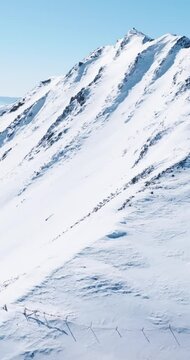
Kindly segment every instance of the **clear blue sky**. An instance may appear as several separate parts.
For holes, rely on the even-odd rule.
[[[97,47],[106,44],[113,43],[119,38],[123,37],[130,28],[135,27],[150,36],[157,37],[169,32],[190,36],[190,0],[27,0],[0,0],[0,96],[21,96],[39,81],[53,75],[63,74],[67,71],[78,61]]]

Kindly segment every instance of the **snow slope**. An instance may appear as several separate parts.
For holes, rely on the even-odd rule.
[[[0,222],[1,260],[0,289],[1,294],[0,351],[1,359],[89,359],[165,359],[171,358],[185,360],[189,358],[190,317],[189,313],[190,301],[189,270],[190,266],[189,225],[190,162],[189,157],[190,73],[190,42],[188,38],[169,34],[153,40],[134,29],[114,45],[97,49],[79,63],[65,76],[44,81],[0,116]]]

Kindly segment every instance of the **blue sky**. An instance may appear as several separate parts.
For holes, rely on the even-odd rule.
[[[157,37],[169,32],[190,36],[190,0],[91,0],[33,0],[29,1],[23,0],[0,0],[0,48],[1,52],[0,61],[0,96],[21,96],[39,81],[53,75],[60,75],[65,73],[78,61],[99,46],[115,42],[119,38],[123,37],[130,28],[135,27],[150,36]]]

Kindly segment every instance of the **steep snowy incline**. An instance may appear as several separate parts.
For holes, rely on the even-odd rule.
[[[8,312],[2,310],[0,349],[3,348],[2,359],[44,359],[46,352],[50,359],[61,359],[66,352],[66,359],[73,359],[76,355],[82,359],[107,357],[109,339],[113,344],[107,359],[125,359],[129,354],[132,360],[154,358],[160,348],[160,360],[172,355],[174,359],[185,359],[189,350],[187,336],[190,331],[190,320],[187,309],[190,305],[190,290],[187,277],[190,257],[188,216],[189,182],[189,156],[190,76],[190,42],[189,38],[168,34],[154,40],[133,29],[113,46],[107,46],[97,49],[71,69],[67,75],[42,81],[39,85],[0,116],[0,213],[1,269],[0,278],[1,306],[6,304]],[[125,350],[125,340],[105,336],[103,327],[113,328],[118,325],[124,329],[128,327],[133,329],[152,328],[158,332],[152,343],[148,341],[141,357],[142,343],[136,344],[136,332],[131,334],[132,348]],[[73,329],[87,346],[90,352],[86,355],[83,346],[77,345],[71,350],[70,337],[60,341],[61,322],[55,317],[59,312],[63,318],[71,314]],[[31,327],[26,328],[22,311],[26,307],[55,314],[50,329],[47,320],[34,318]],[[106,348],[97,350],[97,346],[81,324],[87,325],[95,321]],[[180,335],[185,348],[176,350],[176,346],[163,333],[171,323]],[[42,342],[36,338],[42,336],[41,329],[36,336],[35,329],[40,323],[45,326]],[[17,323],[23,324],[23,330],[17,329]],[[23,339],[21,347],[17,345],[19,338]],[[10,346],[6,351],[8,333]]]

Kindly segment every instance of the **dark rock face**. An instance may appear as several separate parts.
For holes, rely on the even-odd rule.
[[[43,85],[47,85],[51,83],[51,79],[49,79],[41,81],[42,86]]]
[[[9,111],[10,113],[15,111],[19,109],[23,104],[24,106],[25,98],[23,98],[23,99],[19,101],[14,105],[13,105]]]

